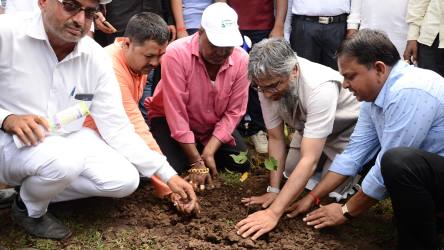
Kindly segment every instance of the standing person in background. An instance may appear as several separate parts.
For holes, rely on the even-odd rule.
[[[393,0],[389,1],[383,0],[353,0],[351,4],[351,11],[347,21],[347,37],[354,33],[359,29],[377,29],[386,32],[390,40],[396,47],[400,55],[404,54],[407,38],[408,26],[405,22],[405,18],[407,10],[407,7],[409,0]]]
[[[404,59],[422,68],[432,70],[444,77],[444,6],[444,2],[441,0],[410,0],[407,9],[406,23],[409,24],[408,39],[406,48],[404,54]]]
[[[114,43],[115,38],[124,36],[125,31],[128,21],[135,15],[142,12],[149,12],[157,14],[165,20],[172,35],[169,40],[170,42],[175,40],[176,33],[174,20],[171,9],[170,0],[133,0],[129,1],[123,0],[116,0],[99,9],[98,15],[99,17],[96,24],[99,29],[108,34],[108,43],[110,44]],[[117,31],[115,32],[103,24],[106,19]]]
[[[252,0],[248,1],[240,0],[228,0],[227,2],[237,13],[239,17],[239,29],[242,36],[248,36],[251,40],[253,46],[264,39],[271,37],[284,37],[284,25],[287,7],[287,0],[276,0],[276,17],[274,14],[274,4],[273,0]],[[250,144],[254,145],[257,152],[260,153],[268,153],[268,141],[266,133],[265,134],[266,129],[260,102],[257,91],[249,87],[247,114],[252,118],[246,129],[244,118],[240,123],[236,129],[243,135],[247,134],[250,138]]]
[[[171,6],[176,24],[177,32],[177,39],[178,39],[192,35],[197,32],[201,21],[203,12],[208,6],[214,2],[219,2],[212,0],[171,0]]]
[[[333,56],[346,35],[347,29],[347,17],[350,12],[351,5],[349,0],[331,0],[327,1],[319,0],[293,0],[292,11],[292,29],[290,37],[290,42],[293,49],[299,56],[314,62],[319,63],[332,68],[338,70],[337,60]]]

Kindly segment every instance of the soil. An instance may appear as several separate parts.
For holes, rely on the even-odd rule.
[[[303,214],[293,219],[287,219],[284,215],[280,220],[276,228],[254,241],[248,238],[244,239],[236,235],[235,224],[246,217],[246,207],[239,201],[244,197],[249,197],[252,191],[255,195],[263,194],[269,182],[268,170],[261,168],[256,175],[255,187],[253,191],[249,187],[249,182],[252,177],[251,173],[246,182],[236,187],[224,185],[222,179],[215,181],[215,190],[207,190],[204,196],[199,196],[201,208],[201,213],[184,218],[179,215],[167,197],[159,198],[149,182],[141,183],[138,189],[130,196],[122,199],[104,198],[92,198],[67,202],[75,210],[70,217],[63,220],[71,229],[73,235],[65,240],[54,243],[53,247],[57,249],[82,249],[85,242],[76,237],[95,225],[99,232],[103,243],[113,243],[117,247],[115,242],[125,243],[117,246],[124,249],[132,249],[147,246],[151,249],[246,249],[250,248],[261,249],[394,249],[396,245],[396,237],[391,220],[391,214],[386,212],[387,208],[379,204],[375,209],[356,218],[352,222],[333,228],[317,230],[307,226],[302,222]],[[13,232],[22,229],[11,220],[9,209],[2,209],[0,213],[0,245],[15,240]],[[257,204],[250,208],[250,214],[261,209]],[[320,203],[327,204],[335,201],[329,198],[325,198]]]

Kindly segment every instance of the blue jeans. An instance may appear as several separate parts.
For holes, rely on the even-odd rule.
[[[196,33],[198,30],[196,27],[195,29],[193,28],[189,29],[186,29],[187,32],[189,36],[190,36]]]
[[[257,91],[250,87],[249,88],[249,92],[247,108],[246,114],[250,116],[251,120],[248,126],[248,130],[245,126],[245,116],[241,121],[237,128],[241,135],[245,135],[246,132],[249,136],[257,134],[260,131],[266,131],[266,129],[262,113],[261,106]],[[252,46],[257,43],[268,37],[271,31],[272,30],[240,30],[242,36],[248,36],[251,40]]]
[[[140,100],[139,101],[139,108],[141,112],[143,117],[144,117],[145,121],[150,128],[151,128],[147,115],[147,111],[144,106],[144,102],[147,97],[151,97],[152,95],[151,91],[153,78],[154,70],[152,70],[148,75],[146,85],[143,91],[143,94]]]

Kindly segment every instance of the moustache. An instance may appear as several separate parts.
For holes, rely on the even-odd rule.
[[[85,30],[84,29],[83,25],[79,25],[79,24],[73,21],[69,21],[67,22],[66,22],[64,26],[67,28],[69,27],[73,27],[77,29],[80,29],[83,34]]]

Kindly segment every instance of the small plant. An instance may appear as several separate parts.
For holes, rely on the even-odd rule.
[[[225,168],[226,172],[220,174],[220,176],[224,181],[224,185],[235,187],[237,188],[241,186],[240,183],[239,178],[240,180],[241,176],[240,174],[236,174],[233,172]]]
[[[233,224],[233,222],[229,219],[227,219],[226,222],[228,224]]]
[[[247,161],[249,161],[251,169],[252,167],[253,169],[253,177],[251,182],[250,180],[251,189],[252,191],[250,197],[250,201],[253,194],[254,185],[256,169],[259,167],[262,162],[258,159],[257,162],[257,166],[254,165],[251,160],[249,160],[247,156],[248,150],[244,152],[240,152],[238,156],[233,154],[230,155],[236,163],[240,164],[244,164]],[[277,170],[278,162],[272,155],[271,157],[270,157],[264,161],[264,164],[267,169],[271,171],[273,170]],[[242,177],[242,181],[246,179],[248,175],[247,171]],[[251,206],[247,206],[247,215],[248,217],[249,207]]]

